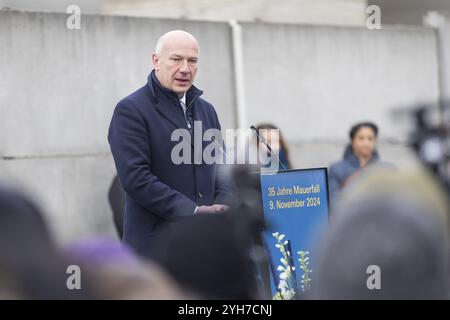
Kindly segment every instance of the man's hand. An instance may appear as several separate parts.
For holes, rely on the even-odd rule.
[[[228,210],[229,208],[229,206],[220,204],[215,204],[211,206],[200,206],[198,207],[196,212],[197,214],[210,213],[222,213]]]
[[[229,210],[229,206],[221,204],[215,204],[211,206],[215,211],[217,213],[221,213],[226,211]]]

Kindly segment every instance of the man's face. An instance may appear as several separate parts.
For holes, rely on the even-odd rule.
[[[189,38],[178,37],[173,39],[166,39],[159,53],[153,54],[153,63],[157,77],[163,86],[169,89],[177,94],[181,97],[192,85],[197,72],[198,52],[198,47],[196,42]]]

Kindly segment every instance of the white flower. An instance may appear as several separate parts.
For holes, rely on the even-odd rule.
[[[283,299],[286,300],[291,300],[295,295],[295,291],[293,289],[289,289],[291,290],[288,290],[284,292],[282,292]]]
[[[277,267],[277,270],[281,272],[286,270],[285,267],[284,267],[280,265]]]
[[[289,278],[291,276],[291,272],[289,267],[288,266],[285,270],[280,273],[280,279],[283,274],[283,278],[282,278],[283,280]]]
[[[276,244],[275,246],[276,248],[281,249],[282,247],[280,244]]]
[[[281,263],[286,266],[288,265],[287,261],[285,260],[287,259],[281,258],[280,259]]]
[[[280,290],[287,288],[287,282],[285,280],[281,280],[278,287]]]
[[[278,239],[281,241],[285,238],[285,235],[283,234],[281,234]]]

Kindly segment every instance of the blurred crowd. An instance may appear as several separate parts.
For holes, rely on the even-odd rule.
[[[258,182],[246,166],[236,166],[232,173],[237,191],[235,205],[225,213],[196,215],[175,221],[158,238],[158,252],[152,260],[140,257],[120,241],[123,206],[123,192],[116,178],[112,184],[109,197],[118,234],[117,238],[96,237],[73,242],[62,246],[55,241],[39,208],[26,195],[4,188],[0,188],[0,299],[272,299],[266,275],[267,262],[260,236],[265,227],[261,217],[261,205]],[[425,169],[407,172],[381,160],[377,149],[378,127],[372,122],[361,122],[352,127],[342,160],[329,166],[329,185],[331,212],[330,226],[317,245],[319,254],[313,274],[311,289],[302,298],[315,299],[448,299],[449,217],[448,191]],[[279,130],[278,137],[265,137],[286,168],[292,168],[287,145]],[[381,270],[381,290],[367,290],[367,266],[375,265]],[[270,124],[261,124],[257,129],[278,129]]]

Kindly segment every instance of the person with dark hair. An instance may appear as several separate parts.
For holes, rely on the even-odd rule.
[[[359,175],[362,169],[370,165],[379,161],[379,155],[376,148],[378,135],[379,131],[377,126],[371,122],[361,122],[352,127],[349,134],[350,140],[350,144],[346,147],[343,158],[342,160],[331,165],[329,169],[329,188],[330,200],[333,202],[337,197],[340,191],[354,178]]]
[[[72,264],[70,260],[66,259],[53,240],[41,213],[34,203],[21,194],[0,187],[0,297],[15,299],[36,299],[40,300],[55,299],[83,299],[92,298],[89,284],[84,279],[80,290],[68,290],[67,281],[70,274],[66,273],[68,266]]]
[[[256,126],[258,132],[266,141],[272,150],[274,152],[278,153],[279,161],[283,164],[279,164],[279,169],[283,169],[283,165],[286,170],[287,169],[291,169],[291,163],[289,157],[289,151],[287,145],[279,128],[272,124],[267,123],[263,123]],[[267,148],[260,142],[259,145],[260,150],[263,150],[263,152],[268,152]],[[270,163],[266,165],[266,167],[270,167]]]

